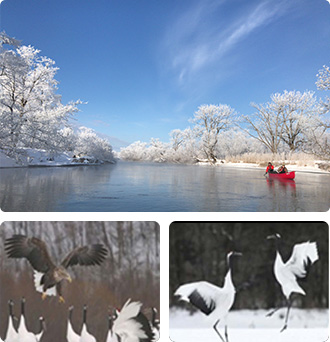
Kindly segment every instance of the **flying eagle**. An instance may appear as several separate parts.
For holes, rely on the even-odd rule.
[[[88,246],[78,247],[71,251],[64,259],[60,265],[55,265],[48,252],[45,242],[35,237],[29,238],[23,235],[14,235],[10,238],[6,239],[5,244],[5,250],[9,258],[26,258],[34,269],[34,282],[37,291],[42,293],[42,300],[51,295],[55,296],[58,295],[60,302],[64,302],[61,292],[61,284],[63,280],[72,281],[71,277],[67,270],[67,268],[78,264],[82,266],[99,265],[103,262],[107,254],[107,249],[101,244],[95,244]]]

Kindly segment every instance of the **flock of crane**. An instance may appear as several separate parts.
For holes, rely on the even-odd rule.
[[[142,304],[138,302],[131,302],[128,300],[120,311],[116,310],[108,315],[108,332],[106,342],[119,342],[123,341],[140,342],[154,342],[159,339],[160,329],[160,321],[156,318],[157,312],[156,308],[152,308],[152,317],[150,322],[141,310]],[[12,300],[8,301],[9,311],[9,318],[6,336],[4,341],[0,337],[0,342],[40,342],[46,329],[46,325],[43,317],[39,317],[40,325],[40,331],[36,335],[27,329],[25,315],[25,298],[21,299],[21,315],[17,329],[15,327],[17,319],[13,313],[13,308],[14,304]],[[85,305],[83,309],[83,325],[79,334],[75,331],[72,324],[73,305],[69,309],[69,313],[67,325],[66,336],[67,342],[97,342],[96,338],[88,331],[87,320],[87,306]]]
[[[179,296],[181,300],[189,302],[210,318],[208,322],[212,323],[214,330],[222,342],[228,342],[228,338],[227,325],[225,325],[225,339],[220,333],[216,326],[226,317],[234,302],[235,298],[235,288],[232,281],[232,258],[243,254],[236,252],[231,252],[227,254],[227,261],[228,269],[224,281],[224,286],[221,288],[206,281],[195,282],[182,285],[177,289],[174,295]],[[295,245],[290,258],[285,264],[279,251],[281,236],[278,234],[266,237],[269,239],[274,239],[276,243],[276,257],[274,265],[274,272],[276,279],[280,285],[287,302],[287,310],[284,325],[281,330],[282,333],[287,327],[290,309],[292,304],[291,293],[298,293],[302,295],[306,295],[305,291],[301,288],[297,281],[298,278],[304,278],[307,274],[309,266],[318,260],[318,254],[316,242],[306,242]],[[266,316],[270,317],[281,308],[277,308],[271,312]]]

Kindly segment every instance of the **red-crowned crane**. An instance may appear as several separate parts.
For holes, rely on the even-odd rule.
[[[45,322],[44,318],[43,317],[39,317],[40,331],[35,336],[37,342],[41,341],[42,336],[46,329]]]
[[[305,291],[300,286],[297,281],[297,278],[304,278],[307,274],[307,268],[312,264],[318,260],[318,251],[316,242],[306,242],[294,245],[290,259],[285,263],[284,263],[279,250],[281,237],[278,233],[267,237],[267,239],[275,239],[276,245],[276,256],[274,266],[274,272],[276,279],[280,285],[287,302],[287,311],[284,325],[280,332],[285,330],[287,327],[290,309],[292,304],[291,293],[298,293],[302,295],[306,295]],[[276,308],[266,316],[270,316],[280,308]]]
[[[236,252],[231,252],[227,254],[227,259],[228,270],[224,282],[224,286],[221,288],[206,281],[195,282],[182,285],[177,289],[174,295],[176,296],[180,296],[180,300],[183,300],[189,302],[196,307],[203,313],[209,317],[209,320],[213,322],[213,328],[222,341],[225,342],[225,340],[217,329],[216,327],[221,320],[226,317],[234,302],[235,296],[235,288],[232,281],[232,264],[233,256],[240,256],[243,254]],[[227,325],[225,325],[225,337],[227,342],[228,342]]]
[[[69,314],[67,328],[67,335],[66,333],[67,341],[70,342],[80,342],[80,335],[75,332],[72,326],[72,316],[74,307],[72,306],[70,306],[69,309]]]
[[[14,304],[12,300],[9,300],[8,302],[9,310],[8,325],[5,340],[5,342],[18,342],[18,334],[14,326],[14,320],[16,319],[14,315],[13,314],[13,306]]]
[[[130,302],[130,298],[125,304],[119,313],[117,318],[112,325],[112,323],[109,324],[110,329],[106,342],[150,342],[154,341],[154,336],[152,332],[150,324],[148,320],[145,315],[141,312],[141,308],[142,304],[138,302]]]
[[[95,337],[88,332],[87,327],[87,305],[84,305],[83,312],[83,325],[80,338],[80,342],[96,342],[96,341]]]
[[[36,338],[34,334],[28,330],[26,326],[25,315],[25,298],[22,298],[21,301],[21,316],[19,325],[18,330],[18,337],[19,341],[30,342],[35,342],[36,340]]]
[[[152,331],[154,335],[154,341],[158,341],[160,337],[160,323],[159,319],[156,318],[157,314],[157,309],[154,307],[152,307],[152,314],[151,325]]]

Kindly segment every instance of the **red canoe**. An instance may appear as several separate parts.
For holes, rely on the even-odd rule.
[[[275,173],[269,173],[269,178],[284,179],[288,179],[293,180],[295,177],[295,172],[293,171],[294,172],[282,173],[281,174]]]

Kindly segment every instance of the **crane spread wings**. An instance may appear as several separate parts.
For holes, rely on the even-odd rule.
[[[128,300],[123,307],[119,313],[118,317],[115,321],[113,327],[113,333],[119,336],[129,336],[133,340],[138,342],[149,341],[153,340],[153,334],[149,323],[147,319],[140,311],[142,304],[138,302],[131,302]]]
[[[308,266],[318,260],[318,253],[317,246],[316,242],[307,242],[295,245],[292,254],[290,258],[287,262],[286,265],[296,276],[301,278],[306,276]]]
[[[107,251],[102,244],[96,244],[89,246],[85,246],[76,248],[68,254],[62,262],[62,266],[66,268],[73,266],[78,264],[84,266],[96,265],[100,265],[103,261],[107,255]]]
[[[180,286],[174,294],[181,297],[181,299],[189,302],[196,307],[201,310],[204,314],[209,315],[214,311],[216,307],[216,303],[215,298],[218,298],[221,293],[221,289],[205,281],[199,282],[187,284]]]
[[[26,258],[34,269],[39,272],[46,273],[50,268],[55,267],[49,255],[46,244],[41,240],[35,237],[29,238],[23,235],[14,235],[10,238],[6,239],[5,244],[5,250],[9,258]]]

